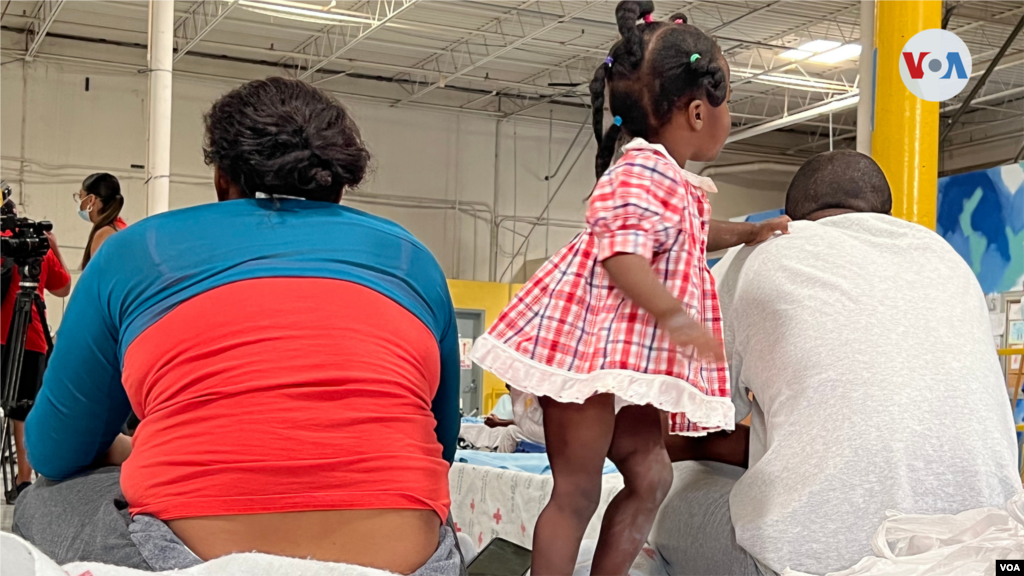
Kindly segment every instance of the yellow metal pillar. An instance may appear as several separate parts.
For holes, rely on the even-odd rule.
[[[872,139],[872,155],[884,171],[892,189],[894,216],[934,229],[936,220],[939,103],[921,100],[909,91],[902,81],[899,69],[902,49],[908,40],[917,33],[926,29],[941,28],[942,0],[878,0],[876,13],[875,42],[877,49],[877,73],[875,91],[875,118]]]

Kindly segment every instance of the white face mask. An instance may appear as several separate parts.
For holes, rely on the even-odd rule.
[[[92,202],[90,202],[87,208],[86,206],[84,209],[80,203],[80,209],[78,212],[79,216],[85,221],[91,223],[90,213],[94,207]],[[88,197],[82,197],[83,200]]]

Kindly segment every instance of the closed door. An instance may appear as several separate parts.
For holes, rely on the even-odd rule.
[[[460,403],[463,415],[479,415],[482,402],[482,384],[483,372],[481,368],[470,361],[468,355],[473,342],[484,333],[484,311],[457,309],[456,316],[459,335],[461,369],[460,388]]]

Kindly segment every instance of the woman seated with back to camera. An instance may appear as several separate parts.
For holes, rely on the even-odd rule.
[[[213,166],[218,203],[169,212],[145,220],[110,237],[86,269],[74,291],[41,392],[28,421],[28,454],[44,479],[21,495],[15,515],[15,530],[60,563],[89,560],[153,570],[181,568],[235,552],[250,551],[366,566],[404,573],[457,574],[462,567],[453,532],[445,523],[450,505],[447,475],[459,429],[457,327],[444,275],[429,251],[399,225],[338,204],[344,191],[361,183],[370,157],[348,112],[331,97],[303,82],[274,78],[248,83],[220,98],[206,116],[206,161]],[[133,439],[118,435],[131,409],[142,419]]]

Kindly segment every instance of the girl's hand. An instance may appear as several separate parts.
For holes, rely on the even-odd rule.
[[[783,215],[756,224],[752,238],[745,244],[750,245],[755,245],[772,238],[776,233],[789,234],[788,226],[791,220],[788,216]]]
[[[722,343],[709,333],[699,324],[693,320],[684,312],[680,311],[668,318],[662,324],[667,331],[671,340],[680,347],[693,347],[696,353],[700,358],[717,362],[724,362],[725,358]]]

